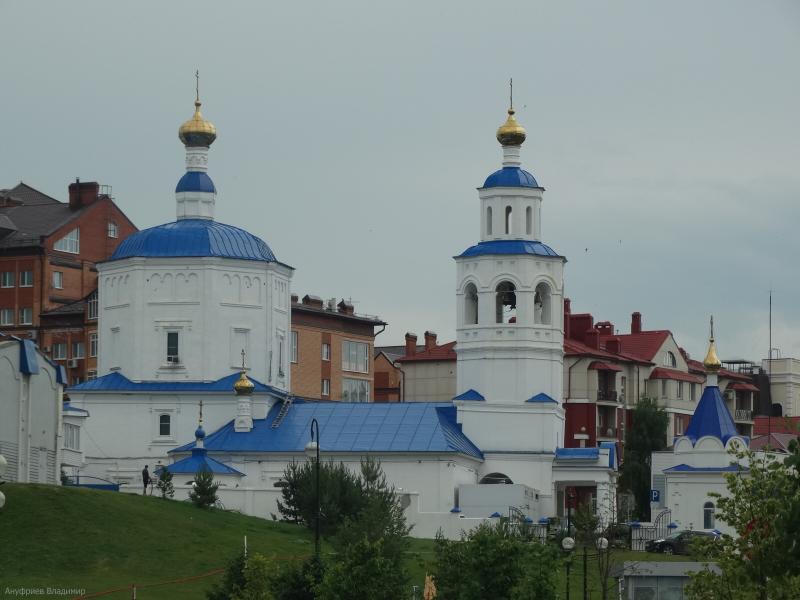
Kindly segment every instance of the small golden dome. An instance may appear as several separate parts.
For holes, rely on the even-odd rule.
[[[708,351],[703,362],[706,371],[713,373],[717,372],[722,368],[722,364],[716,353],[714,339],[713,336],[710,340]]]
[[[216,140],[216,129],[214,125],[203,117],[200,111],[201,103],[198,98],[195,102],[195,111],[193,117],[181,125],[179,129],[179,137],[186,147],[208,147]]]
[[[526,140],[526,130],[516,120],[514,116],[515,112],[513,108],[508,108],[508,117],[505,123],[498,128],[496,136],[501,145],[506,146],[520,146]]]
[[[237,395],[248,395],[252,393],[255,387],[253,383],[248,378],[245,371],[241,371],[239,379],[235,383],[233,387]]]

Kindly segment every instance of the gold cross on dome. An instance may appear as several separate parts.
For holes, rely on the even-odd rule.
[[[199,402],[199,423],[202,424],[203,420],[203,402],[202,398]]]
[[[198,69],[195,74],[196,80],[196,101],[199,102],[199,69]]]

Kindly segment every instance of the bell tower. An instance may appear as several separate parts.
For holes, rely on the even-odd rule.
[[[541,211],[544,191],[532,174],[521,168],[520,151],[526,137],[525,129],[517,122],[512,102],[505,122],[496,132],[503,151],[502,167],[490,175],[478,190],[481,229],[478,243],[455,257],[457,268],[456,290],[457,336],[457,403],[466,393],[461,412],[474,410],[472,404],[468,409],[466,398],[482,397],[486,412],[490,407],[547,413],[550,417],[537,420],[536,430],[542,423],[548,423],[540,433],[544,449],[563,442],[562,380],[563,376],[563,270],[566,259],[542,242]],[[514,420],[505,419],[509,427],[516,427]],[[481,437],[480,433],[470,431],[467,435]],[[463,417],[466,432],[468,417]],[[483,427],[489,425],[483,416]]]

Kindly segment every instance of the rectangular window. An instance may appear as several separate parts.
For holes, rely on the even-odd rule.
[[[108,237],[111,238],[117,238],[118,236],[118,227],[116,223],[112,222],[108,222]]]
[[[14,309],[5,308],[0,310],[0,325],[14,325]]]
[[[87,316],[89,320],[93,320],[98,318],[98,296],[97,292],[90,295],[87,305]]]
[[[82,378],[79,376],[74,376],[72,379],[72,385],[75,386],[80,384],[81,382],[82,384]]]
[[[52,274],[52,282],[53,288],[58,289],[63,289],[63,272],[54,271]]]
[[[72,342],[72,351],[71,358],[76,359],[81,359],[85,358],[85,346],[84,342]]]
[[[95,380],[97,377],[97,371],[95,370],[89,370],[87,373],[87,380]]]
[[[31,325],[33,322],[32,314],[33,316],[32,308],[21,308],[20,311],[20,325]]]
[[[666,399],[667,395],[667,380],[661,380],[661,397]]]
[[[291,363],[298,363],[298,333],[295,331],[291,331]]]
[[[14,286],[15,272],[11,271],[2,272],[0,276],[0,287],[5,288],[13,288]]]
[[[323,343],[322,346],[321,353],[321,357],[323,361],[330,361],[331,357],[331,348],[330,344],[326,343]]]
[[[52,358],[55,360],[63,360],[67,358],[67,346],[66,342],[59,342],[53,344],[52,349]]]
[[[70,424],[64,424],[64,433],[65,447],[74,450],[80,450],[80,429],[78,426]]]
[[[330,394],[330,380],[328,379],[322,379],[321,384],[321,395],[324,396],[329,396]]]
[[[167,414],[160,414],[159,417],[159,436],[171,436],[171,415]]]
[[[678,380],[677,385],[677,398],[682,400],[683,396],[683,382]]]
[[[96,332],[89,333],[89,357],[96,357],[98,350],[98,337]]]
[[[21,271],[19,275],[20,284],[19,282],[20,287],[33,287],[33,271]]]
[[[342,401],[349,402],[370,402],[370,382],[366,380],[343,378]]]
[[[179,355],[179,332],[167,332],[167,363],[176,363],[176,364],[180,362]]]
[[[696,385],[698,384],[692,383],[691,382],[690,387],[691,401],[695,402],[696,398]]]
[[[53,247],[56,250],[76,254],[80,253],[80,243],[79,228],[75,228],[74,230],[70,231],[67,235],[56,241]]]
[[[369,344],[360,342],[344,341],[343,344],[342,369],[348,371],[366,373],[369,371]]]

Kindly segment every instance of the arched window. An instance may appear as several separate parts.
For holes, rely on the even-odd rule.
[[[161,414],[159,417],[159,436],[171,436],[171,416],[168,414]]]
[[[705,502],[703,509],[703,524],[704,529],[715,529],[715,516],[714,512],[715,508],[713,502]]]
[[[491,207],[487,207],[486,212],[486,229],[487,235],[492,235],[492,209]]]
[[[664,365],[670,367],[675,368],[677,365],[676,357],[671,351],[667,351],[664,356]]]
[[[469,283],[465,289],[464,321],[465,325],[478,324],[478,299],[477,290],[475,284]]]
[[[496,288],[496,323],[516,323],[516,302],[515,287],[513,283],[505,281],[498,284]]]
[[[532,207],[526,207],[526,234],[531,236],[532,232]]]
[[[488,474],[482,478],[479,482],[481,484],[508,484],[510,485],[514,483],[508,476],[502,473],[496,472]]]
[[[549,284],[543,282],[536,285],[534,300],[534,322],[538,324],[550,324],[551,320],[551,296]]]
[[[507,206],[505,210],[505,233],[510,235],[512,227],[512,206]]]

